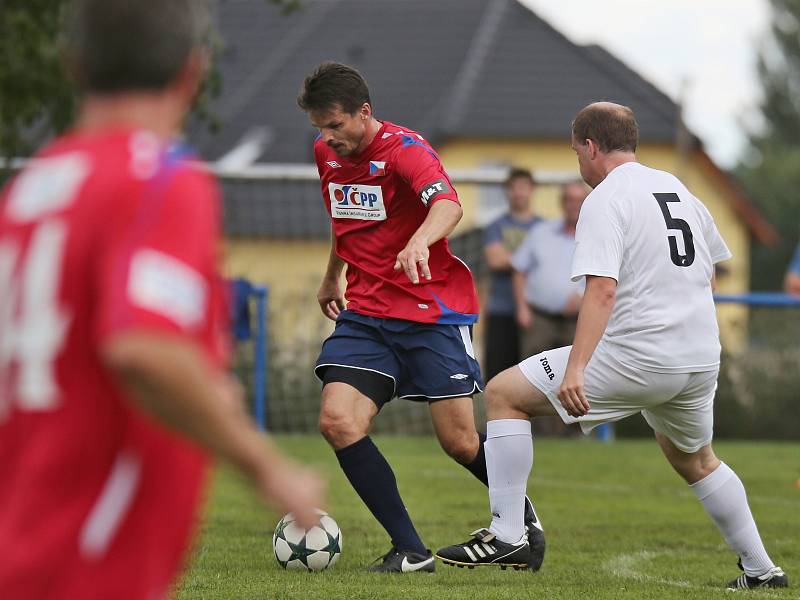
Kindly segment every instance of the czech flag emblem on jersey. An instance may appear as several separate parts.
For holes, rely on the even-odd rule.
[[[386,174],[385,167],[386,163],[382,161],[370,161],[369,168],[369,174],[372,176],[382,176]]]

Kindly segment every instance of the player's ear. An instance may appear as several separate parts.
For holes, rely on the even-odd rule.
[[[192,50],[178,76],[176,82],[176,86],[190,99],[194,99],[200,91],[207,72],[210,60],[208,53],[205,49],[197,48]]]
[[[585,140],[587,147],[588,151],[588,155],[591,160],[595,159],[599,150],[598,145],[594,141],[590,139]]]
[[[362,120],[368,120],[372,115],[372,109],[369,103],[365,102],[361,107],[359,111]]]

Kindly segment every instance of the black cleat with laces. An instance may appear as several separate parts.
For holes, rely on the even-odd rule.
[[[732,590],[766,588],[785,588],[789,587],[788,577],[784,573],[781,568],[776,566],[759,576],[750,576],[743,572],[739,577],[727,583],[726,590]],[[741,558],[737,566],[742,570]]]
[[[435,571],[435,560],[429,549],[426,555],[404,550],[400,550],[396,547],[392,547],[386,554],[375,560],[381,562],[366,569],[370,572],[391,573],[426,572],[431,573]]]
[[[527,564],[527,569],[534,572],[540,569],[544,559],[545,551],[545,537],[541,523],[536,513],[530,498],[525,496],[525,513],[524,520],[530,552]]]
[[[527,536],[523,536],[518,542],[513,544],[504,542],[498,539],[486,528],[473,532],[471,538],[463,543],[446,547],[438,550],[435,556],[446,564],[459,567],[466,567],[471,569],[477,566],[498,566],[504,570],[510,567],[516,570],[528,569],[529,549]]]

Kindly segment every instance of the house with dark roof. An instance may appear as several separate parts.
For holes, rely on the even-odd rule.
[[[641,135],[639,158],[643,163],[676,173],[710,210],[734,254],[718,282],[723,292],[744,292],[748,287],[750,243],[771,243],[777,234],[731,177],[715,165],[697,138],[682,129],[679,106],[664,93],[601,47],[577,45],[517,0],[303,0],[301,9],[287,15],[262,0],[219,0],[215,8],[221,47],[219,65],[223,89],[211,108],[222,127],[217,134],[195,123],[189,137],[205,159],[227,163],[241,157],[260,163],[312,163],[313,129],[294,101],[305,75],[325,59],[357,66],[369,83],[375,115],[420,131],[435,146],[448,170],[515,164],[537,171],[576,172],[577,166],[569,141],[570,122],[579,109],[593,101],[608,100],[631,106],[639,119]],[[227,272],[272,283],[276,293],[312,296],[327,261],[329,225],[316,182],[250,182],[224,181]],[[457,186],[466,212],[456,233],[465,236],[481,227],[496,208],[498,194],[481,186]],[[737,307],[722,307],[720,313],[729,346],[741,341],[746,311]],[[547,217],[557,214],[556,189],[545,188],[536,196],[536,210]]]

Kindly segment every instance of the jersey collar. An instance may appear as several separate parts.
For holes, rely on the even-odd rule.
[[[374,151],[376,147],[378,147],[383,140],[383,134],[386,128],[386,122],[378,120],[382,125],[371,142],[362,152],[355,156],[342,157],[352,164],[358,164],[362,163],[370,157]]]

